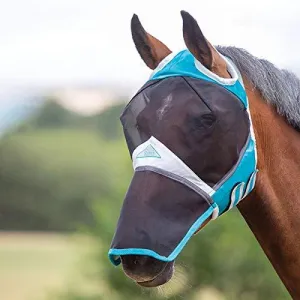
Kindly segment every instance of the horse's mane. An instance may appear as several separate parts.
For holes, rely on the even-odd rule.
[[[279,114],[285,117],[290,124],[296,129],[300,130],[300,81],[295,74],[284,69],[279,69],[270,62],[264,59],[260,59],[252,55],[245,50],[240,48],[232,47],[216,46],[217,50],[222,54],[230,58],[236,65],[240,71],[253,85],[259,91],[266,101],[274,106]]]

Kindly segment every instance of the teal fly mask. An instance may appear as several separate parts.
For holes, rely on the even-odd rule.
[[[128,192],[131,196],[126,197],[109,253],[110,261],[116,265],[120,264],[120,255],[146,255],[165,262],[173,261],[178,255],[191,237],[208,218],[215,219],[225,212],[233,208],[254,189],[256,177],[257,155],[254,135],[248,101],[241,75],[231,60],[223,56],[232,78],[227,79],[221,78],[207,69],[187,50],[169,55],[158,65],[145,85],[139,90],[126,107],[121,117],[124,133],[133,164],[137,185],[131,185]],[[189,138],[191,134],[182,135],[180,126],[170,126],[169,133],[163,135],[158,124],[168,124],[168,114],[172,115],[172,103],[179,103],[183,99],[188,99],[191,110],[189,114],[178,114],[178,118],[184,118],[185,122],[197,122],[197,129],[192,132],[199,141],[198,153],[188,142],[177,151],[171,137]],[[142,177],[146,175],[160,182],[164,182],[164,187],[158,191],[146,186],[142,187]],[[203,163],[201,169],[195,171],[189,160],[195,154]],[[189,116],[196,113],[200,116],[196,121]],[[190,147],[190,154],[184,155],[185,147]],[[152,195],[144,198],[145,189]]]

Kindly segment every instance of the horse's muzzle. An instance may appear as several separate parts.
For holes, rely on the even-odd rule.
[[[121,257],[123,269],[126,275],[133,280],[138,284],[144,287],[156,287],[164,284],[169,281],[172,277],[174,268],[174,262],[164,262],[148,256],[138,255],[125,255]]]

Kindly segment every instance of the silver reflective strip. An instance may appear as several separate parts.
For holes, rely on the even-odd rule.
[[[140,167],[151,167],[156,170],[162,170],[165,174],[169,174],[169,178],[171,173],[173,178],[181,178],[181,182],[184,178],[186,185],[197,187],[197,191],[201,190],[210,196],[212,196],[216,191],[198,177],[185,163],[170,150],[162,143],[153,136],[145,142],[137,147],[134,151],[132,156],[133,164],[133,168],[136,169]]]
[[[163,176],[167,177],[180,183],[186,186],[191,189],[195,192],[203,197],[207,202],[207,203],[211,205],[213,202],[212,198],[206,193],[200,187],[196,185],[184,178],[180,176],[173,173],[169,172],[165,170],[160,169],[156,167],[150,166],[139,166],[141,167],[137,167],[135,171],[151,171],[159,174]]]

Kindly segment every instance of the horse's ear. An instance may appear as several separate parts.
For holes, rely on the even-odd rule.
[[[145,31],[137,15],[135,13],[131,20],[131,27],[132,37],[137,50],[142,58],[146,64],[150,69],[154,70],[158,65],[165,57],[171,53],[171,50],[167,46],[157,39]]]
[[[189,13],[185,11],[181,11],[181,15],[183,20],[183,35],[186,46],[196,59],[200,62],[207,68],[211,70],[213,63],[213,55],[212,51],[211,46],[204,36],[197,22]]]
[[[204,36],[196,20],[188,13],[184,11],[181,11],[183,22],[183,34],[184,40],[186,45],[189,50],[198,61],[208,69],[218,75],[224,78],[229,78],[231,77],[227,70],[227,65],[225,61],[216,50]]]

